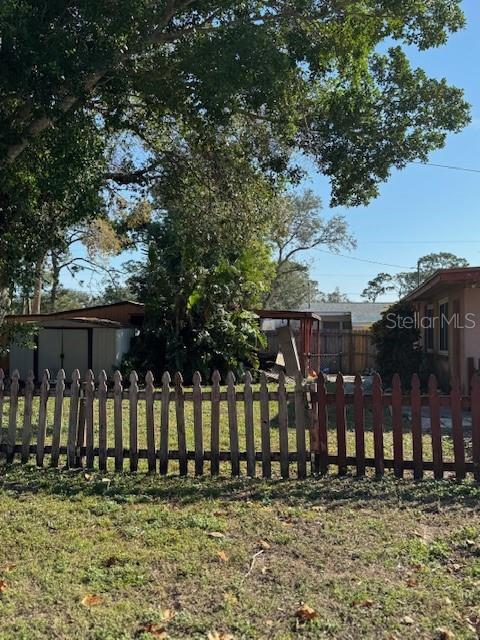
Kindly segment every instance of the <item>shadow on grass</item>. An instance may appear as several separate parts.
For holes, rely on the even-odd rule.
[[[457,482],[450,480],[437,481],[428,479],[416,482],[410,479],[398,480],[387,474],[382,480],[371,476],[363,478],[329,476],[304,480],[270,480],[220,477],[216,478],[204,477],[199,478],[125,473],[73,472],[54,469],[42,469],[14,464],[0,467],[0,494],[19,496],[31,494],[49,495],[74,500],[84,496],[96,496],[119,502],[139,503],[146,502],[189,504],[214,499],[227,502],[252,501],[268,504],[275,502],[294,506],[322,504],[327,510],[348,506],[353,508],[366,506],[371,503],[393,506],[399,509],[415,506],[430,511],[460,508],[478,508],[480,497],[480,486],[472,481]]]

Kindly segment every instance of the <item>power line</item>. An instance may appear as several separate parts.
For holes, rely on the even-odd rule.
[[[384,266],[403,269],[411,270],[415,270],[416,267],[407,266],[387,263],[385,263],[368,259],[364,259],[356,257],[321,249],[317,247],[313,249],[313,250],[327,254],[344,258],[352,260],[357,261]]]
[[[480,240],[373,240],[369,241],[361,241],[360,244],[427,244],[431,243],[440,244],[479,244]]]
[[[446,165],[437,163],[414,161],[411,163],[427,166],[438,167],[453,170],[467,172],[476,173],[480,173],[480,169],[469,168],[451,165]]]

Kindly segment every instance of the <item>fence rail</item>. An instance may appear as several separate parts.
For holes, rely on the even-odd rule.
[[[60,371],[53,384],[46,370],[37,389],[31,373],[21,388],[17,371],[8,382],[0,369],[0,454],[8,464],[18,460],[25,465],[34,457],[37,465],[108,469],[137,471],[143,469],[164,475],[172,471],[171,461],[182,476],[193,470],[196,475],[216,475],[227,470],[235,476],[245,473],[269,478],[273,476],[305,478],[309,474],[325,474],[333,468],[342,476],[353,468],[358,475],[364,475],[369,467],[379,476],[391,469],[397,478],[412,470],[414,479],[421,479],[427,471],[439,480],[449,471],[462,480],[468,472],[480,481],[480,377],[473,377],[471,396],[462,396],[457,383],[448,396],[439,394],[435,377],[431,376],[427,393],[422,395],[418,376],[413,376],[410,393],[403,393],[398,375],[394,377],[392,390],[384,392],[379,375],[374,375],[371,393],[366,393],[359,375],[350,390],[339,373],[335,385],[328,385],[323,375],[314,383],[303,381],[299,375],[293,385],[288,385],[282,373],[273,389],[262,373],[259,386],[253,385],[251,375],[247,372],[243,385],[238,385],[230,372],[223,387],[218,372],[214,372],[209,389],[203,388],[200,375],[196,372],[191,389],[184,389],[182,376],[165,373],[157,388],[151,372],[147,374],[140,389],[138,375],[133,371],[126,387],[119,372],[109,384],[105,371],[95,380],[90,370],[82,382],[78,370],[74,371],[70,387],[66,389],[64,372]],[[441,413],[449,413],[451,429],[441,425]],[[469,429],[464,424],[465,411],[469,417]]]

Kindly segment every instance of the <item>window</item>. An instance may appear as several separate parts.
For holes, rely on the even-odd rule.
[[[448,309],[448,301],[439,304],[440,327],[439,344],[439,350],[444,352],[448,352],[449,345],[448,342],[448,330],[449,326]]]
[[[434,347],[434,311],[433,307],[428,307],[426,311],[425,328],[424,336],[425,348],[428,351],[433,351]]]

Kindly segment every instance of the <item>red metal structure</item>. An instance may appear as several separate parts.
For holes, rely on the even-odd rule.
[[[305,378],[313,371],[320,372],[320,332],[321,316],[311,311],[262,310],[257,310],[256,313],[262,319],[286,321],[289,327],[291,321],[299,321],[300,325],[300,329],[297,343],[300,359],[302,373]]]

